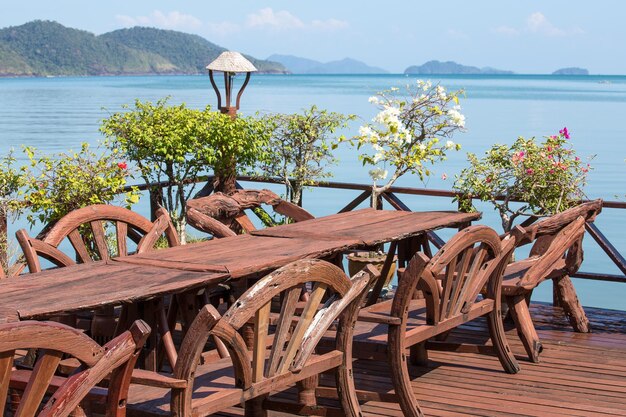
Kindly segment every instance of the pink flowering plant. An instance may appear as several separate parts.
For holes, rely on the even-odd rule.
[[[450,140],[457,131],[463,131],[465,126],[465,118],[460,111],[459,98],[464,91],[448,91],[441,85],[434,85],[429,81],[418,80],[414,85],[407,85],[406,90],[402,92],[397,88],[384,91],[370,98],[369,102],[378,107],[380,111],[370,123],[360,127],[358,136],[353,137],[350,142],[363,152],[360,156],[361,163],[374,167],[368,172],[373,180],[372,195],[372,206],[376,207],[377,197],[388,190],[402,175],[409,173],[416,175],[422,180],[432,174],[430,166],[439,161],[445,160],[447,152],[459,150],[460,145]]]
[[[456,180],[454,187],[460,195],[458,199],[462,210],[468,211],[473,210],[471,197],[490,202],[499,213],[504,231],[510,231],[517,217],[524,215],[550,215],[564,210],[574,205],[584,197],[583,189],[591,166],[577,155],[570,140],[570,133],[567,128],[562,128],[557,135],[548,136],[540,143],[534,137],[529,139],[520,137],[510,146],[497,144],[487,151],[482,159],[471,153],[467,154],[470,166],[462,171]]]

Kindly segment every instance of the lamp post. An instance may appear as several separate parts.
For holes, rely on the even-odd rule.
[[[238,52],[228,51],[222,53],[206,67],[209,71],[210,80],[217,97],[217,106],[222,113],[227,114],[234,118],[240,106],[240,99],[250,79],[251,73],[257,71],[255,66]],[[245,80],[237,94],[235,106],[231,106],[232,97],[233,79],[237,73],[246,73]],[[214,78],[213,71],[218,71],[223,72],[225,88],[225,106],[222,106],[222,98]]]
[[[238,52],[228,51],[222,53],[206,67],[209,71],[209,75],[212,86],[217,96],[217,106],[221,113],[229,115],[234,120],[237,115],[237,111],[240,106],[240,100],[244,90],[250,79],[251,73],[257,71],[255,66]],[[220,164],[220,168],[215,168],[213,185],[215,191],[219,191],[227,194],[233,193],[236,189],[236,159],[233,154],[224,164]],[[238,73],[245,73],[246,77],[236,97],[235,106],[232,105],[233,98],[232,94],[234,77]],[[225,106],[222,105],[222,97],[215,81],[213,71],[223,72],[224,79],[225,99]]]

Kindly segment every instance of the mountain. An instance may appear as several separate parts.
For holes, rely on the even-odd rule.
[[[513,74],[512,71],[501,70],[489,67],[480,68],[472,66],[467,66],[451,61],[443,62],[435,60],[431,60],[420,66],[410,66],[403,72],[406,74]]]
[[[565,68],[559,69],[553,72],[552,75],[589,75],[589,71],[587,69],[576,67],[567,67],[569,68]]]
[[[345,58],[341,60],[324,63],[310,59],[287,55],[274,54],[266,59],[278,62],[285,66],[290,71],[295,74],[377,74],[388,73],[383,69],[370,66],[360,61],[349,58]]]
[[[46,76],[148,74],[195,74],[206,73],[205,66],[225,49],[214,44],[199,36],[173,31],[138,27],[120,30],[97,36],[89,32],[66,27],[54,21],[33,21],[20,26],[11,27],[0,29],[0,76]],[[287,71],[281,64],[248,57],[260,71],[283,73]]]

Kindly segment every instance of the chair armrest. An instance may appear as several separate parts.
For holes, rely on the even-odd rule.
[[[131,383],[148,386],[162,388],[178,388],[182,389],[187,387],[187,381],[160,374],[156,372],[139,369],[134,369],[131,378]]]

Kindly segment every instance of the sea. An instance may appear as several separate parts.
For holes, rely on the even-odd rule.
[[[401,178],[396,185],[434,189],[451,189],[456,175],[467,165],[466,152],[482,155],[493,143],[510,144],[519,136],[540,137],[555,134],[565,126],[571,133],[571,141],[581,158],[590,160],[592,168],[585,191],[589,199],[600,198],[613,201],[626,201],[626,76],[480,75],[421,76],[450,90],[464,90],[460,103],[466,119],[466,131],[455,135],[454,140],[462,145],[462,151],[451,153],[447,160],[433,166],[433,175],[424,181],[408,175]],[[207,75],[192,76],[126,76],[104,77],[14,78],[0,79],[0,151],[4,154],[13,149],[20,163],[26,163],[26,158],[21,149],[25,145],[32,146],[44,153],[58,153],[80,148],[80,142],[89,142],[95,146],[104,139],[98,130],[102,119],[139,99],[155,101],[168,96],[171,104],[185,103],[192,108],[215,106],[217,101]],[[356,134],[359,126],[370,121],[378,110],[367,99],[382,90],[416,84],[418,77],[402,75],[274,75],[254,74],[242,97],[240,112],[244,115],[299,112],[311,106],[358,116],[348,128],[339,133],[349,137]],[[582,305],[626,310],[626,284],[574,279]],[[312,188],[304,193],[304,206],[317,216],[335,213],[360,193],[353,191]],[[338,164],[330,168],[335,181],[369,183],[368,168],[362,166],[356,149],[342,145],[336,151]],[[605,208],[595,223],[621,254],[626,254],[626,210]],[[620,274],[618,268],[588,235],[584,242],[585,258],[581,271]],[[412,210],[450,210],[456,207],[449,198],[400,196]],[[499,218],[490,205],[476,204],[483,213],[482,222],[501,231]],[[533,300],[552,301],[551,285],[544,284],[535,291]],[[24,219],[16,219],[9,226],[10,236],[21,227],[29,227]],[[269,188],[279,193],[284,192],[280,186],[245,183],[244,186]],[[147,198],[142,198],[135,210],[148,215]],[[453,230],[441,231],[444,238],[451,237]],[[41,226],[35,225],[31,233],[36,233]]]

